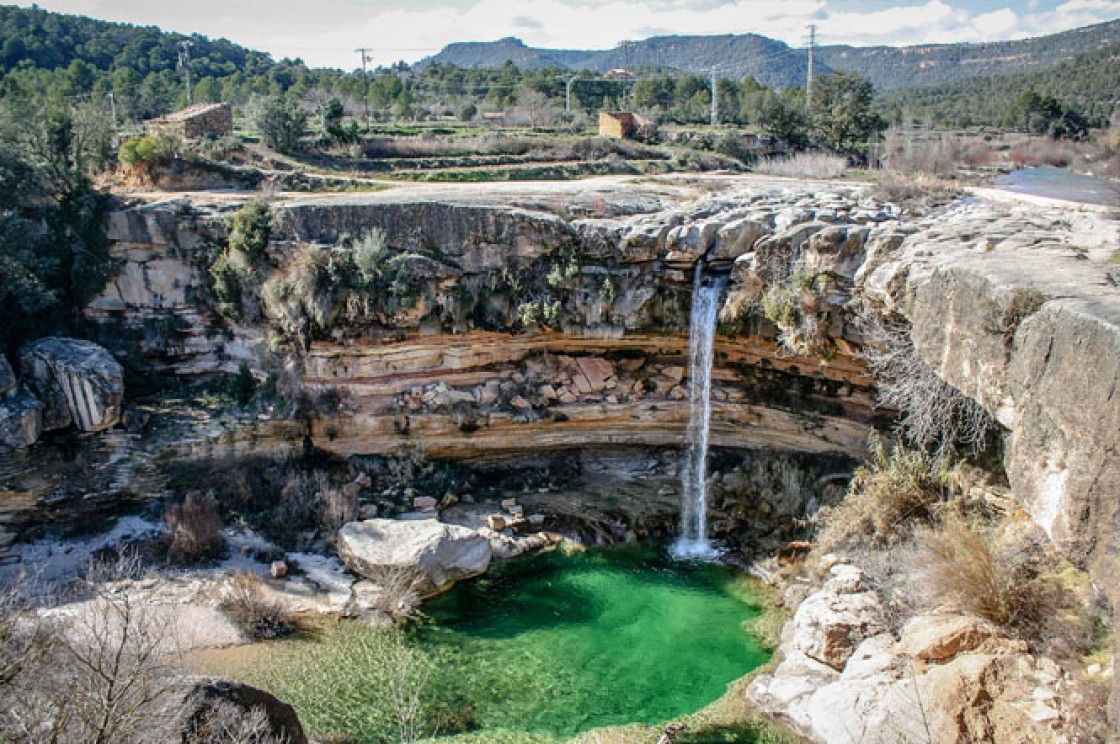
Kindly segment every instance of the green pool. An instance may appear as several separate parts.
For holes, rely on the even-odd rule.
[[[428,620],[409,631],[408,644],[424,656],[431,672],[424,690],[430,726],[443,734],[475,730],[487,741],[557,740],[597,727],[624,723],[656,723],[697,711],[723,695],[729,683],[767,661],[769,656],[744,629],[744,623],[760,613],[741,578],[718,566],[676,564],[658,552],[611,549],[567,554],[553,552],[502,564],[485,577],[467,582],[424,606]],[[362,628],[328,634],[315,640],[289,641],[256,674],[238,675],[265,683],[279,696],[293,703],[313,732],[349,731],[362,742],[392,741],[392,714],[383,712],[385,681],[362,660],[378,657],[376,632]]]

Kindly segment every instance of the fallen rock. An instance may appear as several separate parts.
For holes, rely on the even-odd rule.
[[[446,590],[456,581],[484,573],[489,565],[492,553],[489,541],[473,530],[432,520],[404,521],[374,519],[345,524],[339,531],[337,545],[339,556],[351,571],[376,582],[388,571],[415,571],[414,587],[421,596],[431,596]]]
[[[72,423],[82,431],[92,432],[106,429],[119,422],[124,391],[123,369],[107,350],[89,341],[58,337],[50,337],[27,344],[20,352],[20,368],[24,381],[44,404],[43,430],[64,428]]]
[[[220,732],[236,729],[237,722],[230,717],[244,717],[259,710],[264,727],[252,740],[284,741],[290,744],[307,744],[308,740],[293,707],[266,691],[231,680],[208,678],[198,678],[190,681],[169,706],[169,717],[176,716],[168,741],[225,741]]]
[[[283,560],[277,560],[270,563],[270,574],[273,579],[278,579],[286,577],[288,573],[288,568],[287,563]]]
[[[962,653],[973,650],[985,640],[993,635],[993,629],[986,623],[977,618],[959,615],[923,615],[911,619],[904,627],[898,649],[899,653],[908,655],[922,661],[939,663],[947,661]]]
[[[43,405],[36,397],[25,391],[0,399],[0,446],[12,449],[20,449],[28,447],[38,441],[42,431],[43,417],[42,419]]]
[[[858,645],[865,639],[878,634],[884,630],[880,617],[881,605],[876,592],[840,593],[824,590],[809,596],[799,607],[793,619],[794,627],[793,646],[811,658],[837,670],[841,670]]]

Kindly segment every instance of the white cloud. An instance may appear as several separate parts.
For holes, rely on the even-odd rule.
[[[653,28],[681,34],[761,33],[800,46],[808,23],[818,24],[823,44],[908,44],[995,40],[1050,33],[1120,17],[1120,0],[1034,0],[1008,3],[1003,9],[979,11],[971,0],[900,0],[878,3],[835,0],[526,0],[191,0],[186,2],[155,0],[38,0],[46,9],[156,25],[172,30],[218,36],[270,52],[276,57],[299,57],[311,64],[353,68],[358,63],[355,47],[373,47],[377,64],[419,59],[454,41],[486,41],[516,34],[531,46],[570,48],[608,48],[625,38],[645,38]],[[871,6],[876,9],[860,12],[851,9]]]

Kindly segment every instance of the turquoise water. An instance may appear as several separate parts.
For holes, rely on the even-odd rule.
[[[724,695],[728,685],[770,658],[743,627],[760,613],[744,579],[718,566],[674,563],[659,553],[611,549],[568,554],[557,551],[495,565],[486,576],[466,582],[422,607],[426,616],[403,635],[353,622],[327,625],[292,638],[211,652],[200,671],[231,676],[267,689],[294,706],[311,735],[323,738],[343,734],[360,744],[390,744],[401,741],[392,693],[394,681],[424,679],[418,731],[472,744],[550,744],[593,728],[626,723],[658,723],[696,712]],[[751,735],[694,741],[755,741]]]
[[[461,671],[452,675],[460,693],[472,708],[475,725],[483,730],[569,735],[600,726],[629,723],[655,723],[696,711],[723,695],[728,684],[769,659],[742,626],[758,613],[741,581],[719,566],[679,564],[654,553],[612,550],[566,555],[554,553],[516,561],[481,579],[463,584],[424,608],[435,623],[418,629],[416,639],[444,665]]]

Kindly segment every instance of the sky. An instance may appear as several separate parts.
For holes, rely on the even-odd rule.
[[[359,47],[368,47],[375,64],[416,61],[455,41],[489,41],[514,35],[532,47],[598,49],[615,46],[620,40],[671,34],[758,33],[803,47],[809,24],[816,24],[821,44],[888,45],[998,40],[1039,36],[1120,17],[1120,0],[818,0],[37,0],[37,5],[48,10],[160,27],[167,30],[224,38],[272,54],[275,59],[299,58],[312,66],[352,69],[360,65]]]

